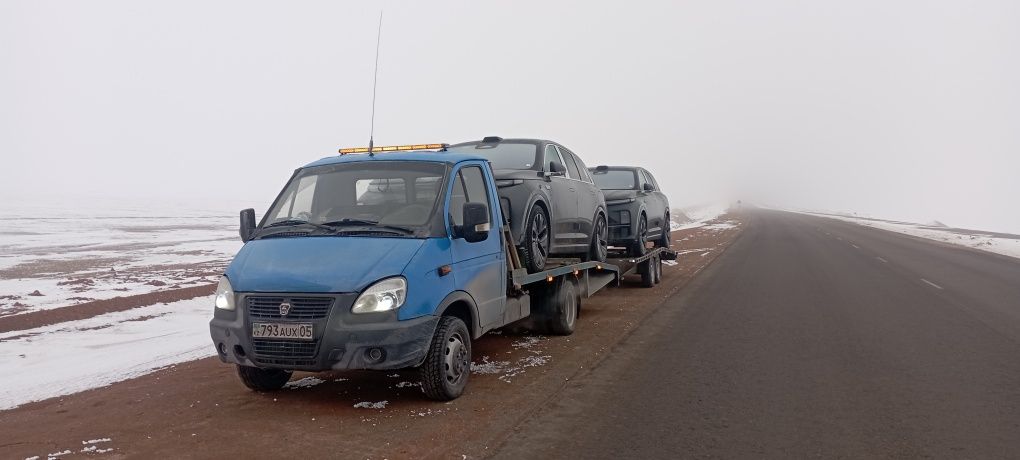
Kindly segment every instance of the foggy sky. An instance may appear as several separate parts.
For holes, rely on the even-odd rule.
[[[146,201],[156,210],[169,205],[235,210],[243,206],[264,210],[295,168],[349,146],[367,145],[376,26],[380,8],[385,9],[375,137],[377,145],[472,140],[488,135],[551,138],[571,148],[590,164],[638,164],[654,172],[675,206],[736,199],[783,206],[864,213],[884,217],[1020,233],[1020,88],[1020,3],[1012,1],[748,1],[567,3],[527,2],[245,2],[5,1],[0,7],[0,202],[29,204],[48,200],[87,208],[98,200]]]

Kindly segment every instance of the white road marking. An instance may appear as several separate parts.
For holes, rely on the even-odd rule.
[[[921,281],[922,281],[940,290],[944,289],[940,286],[932,282],[922,278]]]
[[[889,262],[885,259],[881,257],[876,257],[878,260],[884,263],[888,263]]]

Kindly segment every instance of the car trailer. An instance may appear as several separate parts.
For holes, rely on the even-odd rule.
[[[541,333],[567,335],[572,334],[581,305],[581,299],[590,297],[603,288],[620,286],[624,276],[631,274],[640,274],[642,287],[652,287],[661,281],[661,260],[676,260],[678,253],[668,248],[652,248],[640,256],[628,257],[612,252],[605,262],[555,258],[547,260],[547,270],[529,274],[521,262],[515,246],[507,245],[510,278],[508,282],[508,314],[512,309],[516,318],[523,318],[513,326],[519,326]],[[505,241],[514,241],[508,227],[504,227]],[[516,300],[517,308],[509,308],[509,303]]]

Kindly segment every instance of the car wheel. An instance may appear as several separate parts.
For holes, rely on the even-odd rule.
[[[662,234],[657,244],[658,247],[668,248],[670,247],[671,231],[671,223],[669,213],[667,212],[664,219],[662,230]]]
[[[605,262],[608,254],[608,228],[605,216],[600,213],[596,218],[594,226],[587,260],[601,262]]]
[[[533,206],[528,218],[525,233],[523,252],[526,266],[531,273],[542,271],[545,267],[546,261],[549,255],[550,241],[551,235],[549,222],[549,218],[543,208],[539,206]]]
[[[471,363],[471,342],[467,327],[461,319],[451,316],[442,316],[440,320],[425,359],[419,369],[423,393],[430,399],[444,401],[455,399],[462,394],[469,378]]]
[[[247,366],[237,365],[237,373],[244,385],[250,389],[259,392],[267,392],[279,390],[290,380],[293,372],[279,369],[269,369]]]
[[[632,256],[643,256],[647,251],[646,245],[647,239],[647,217],[642,213],[638,226],[637,231],[635,235],[635,239],[632,244],[631,250]]]

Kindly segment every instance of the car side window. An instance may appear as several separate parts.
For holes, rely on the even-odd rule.
[[[577,165],[581,174],[580,180],[593,184],[593,180],[589,172],[587,167],[580,158],[580,157],[571,153],[572,157],[576,160]]]
[[[467,194],[467,202],[474,203],[484,203],[489,209],[489,216],[491,222],[491,207],[489,197],[484,178],[481,168],[474,166],[468,166],[461,169],[459,175],[463,177],[463,181]]]
[[[462,225],[464,204],[467,203],[467,194],[462,176],[459,172],[455,177],[450,197],[449,218],[452,225]]]
[[[561,153],[566,163],[568,172],[570,177],[579,180],[583,180],[573,155],[572,153],[566,150],[562,150]]]
[[[656,191],[661,191],[661,190],[656,180],[652,174],[650,172],[646,171],[649,180],[653,185],[654,186]]]
[[[550,144],[546,148],[546,163],[545,167],[550,168],[550,163],[555,163],[561,165],[566,172],[566,176],[570,178],[570,172],[558,150],[555,146]]]
[[[657,189],[657,188],[652,180],[651,181],[650,175],[647,171],[643,170],[641,170],[642,180],[643,183],[646,183],[652,185],[652,187]]]

